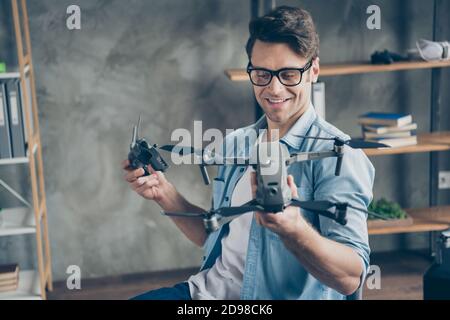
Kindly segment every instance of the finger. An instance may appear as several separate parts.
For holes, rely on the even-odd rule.
[[[142,196],[147,193],[151,191],[153,192],[155,190],[154,186],[151,185],[154,184],[150,182],[146,182],[146,183],[136,189],[135,191]]]
[[[255,212],[255,218],[256,222],[260,225],[262,225],[261,220],[261,213],[259,212]]]
[[[292,195],[293,197],[298,198],[298,194],[297,187],[295,183],[294,179],[292,175],[289,175],[288,178],[288,184],[291,189]]]
[[[255,172],[251,172],[251,185],[252,197],[254,198],[256,197],[257,183],[256,173]]]
[[[122,162],[122,168],[125,170],[131,170],[129,167],[130,163],[128,159],[123,161]]]
[[[147,183],[151,182],[151,185],[155,185],[159,184],[159,182],[157,176],[153,175],[150,176],[137,178],[134,182],[131,182],[131,187],[134,191],[135,190],[139,188],[145,184],[149,184]],[[153,181],[157,181],[157,183],[152,182]]]
[[[167,182],[167,180],[163,172],[159,171],[155,171],[149,164],[149,169],[151,168],[152,175],[154,175],[163,183]]]
[[[131,182],[133,182],[138,178],[144,175],[145,173],[144,169],[140,168],[139,169],[128,172],[124,177],[126,181]]]

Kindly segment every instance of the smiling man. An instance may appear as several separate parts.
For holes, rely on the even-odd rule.
[[[348,208],[347,214],[348,224],[343,226],[325,217],[293,207],[288,207],[281,213],[252,212],[239,216],[210,235],[206,235],[201,219],[173,217],[174,222],[189,239],[204,248],[205,254],[200,272],[172,288],[163,288],[140,295],[136,299],[345,299],[361,286],[369,265],[369,250],[366,215]],[[258,102],[265,114],[255,125],[237,130],[225,138],[226,156],[246,156],[258,141],[279,139],[293,153],[312,151],[332,150],[332,142],[323,140],[311,140],[298,137],[304,135],[332,138],[337,136],[345,140],[349,137],[316,115],[310,100],[311,84],[317,80],[320,70],[318,54],[319,40],[310,14],[302,9],[289,7],[279,7],[270,13],[250,23],[250,36],[246,48],[249,59],[248,72]],[[334,176],[335,158],[293,164],[289,168],[288,184],[294,196],[302,200],[327,200],[348,203],[356,207],[365,208],[371,201],[374,176],[374,168],[362,151],[346,148],[340,176]],[[255,197],[256,181],[251,168],[246,170],[235,166],[220,166],[213,188],[213,207],[238,206]],[[126,179],[137,193],[148,199],[155,200],[166,212],[200,212],[205,211],[191,204],[158,172],[149,177],[141,177],[143,173],[143,169],[127,172]],[[250,144],[234,144],[244,136],[250,137],[261,129],[269,129]],[[278,132],[277,137],[271,132]]]

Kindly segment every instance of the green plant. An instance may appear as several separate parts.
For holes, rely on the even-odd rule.
[[[384,198],[382,198],[377,201],[372,201],[368,208],[368,210],[381,215],[389,219],[406,219],[407,215],[405,211],[403,210],[399,204],[392,201],[389,201]],[[370,220],[373,220],[377,218],[369,217]]]

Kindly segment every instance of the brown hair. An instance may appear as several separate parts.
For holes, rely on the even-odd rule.
[[[298,8],[286,6],[280,6],[264,16],[252,20],[249,25],[250,36],[246,46],[247,56],[251,59],[252,50],[256,40],[274,43],[286,43],[295,52],[304,58],[308,59],[314,59],[318,57],[319,51],[319,37],[312,18],[308,11]]]

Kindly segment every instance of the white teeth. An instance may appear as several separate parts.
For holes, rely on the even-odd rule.
[[[274,103],[279,103],[289,100],[287,99],[283,99],[275,100],[269,99],[268,98],[269,102]]]

